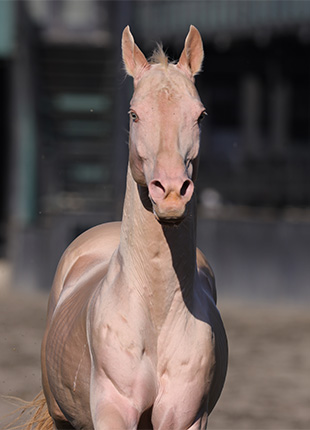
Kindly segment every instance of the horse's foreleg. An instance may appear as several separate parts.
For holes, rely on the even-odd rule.
[[[104,381],[95,376],[92,379],[90,393],[90,400],[92,419],[95,430],[109,430],[113,429],[124,430],[136,430],[139,422],[140,414],[135,406],[127,397],[120,393],[112,383],[106,377]]]
[[[203,430],[207,429],[208,417],[207,413],[205,413],[202,417],[197,420],[189,429],[190,430]]]

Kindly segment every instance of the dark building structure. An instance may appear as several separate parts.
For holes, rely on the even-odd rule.
[[[198,88],[209,115],[203,126],[198,198],[201,216],[220,218],[256,213],[283,214],[297,214],[305,221],[309,221],[310,195],[310,110],[310,3],[301,1],[129,1],[79,1],[61,0],[40,2],[29,0],[20,2],[0,1],[0,80],[2,112],[1,123],[1,192],[0,230],[1,254],[11,256],[14,266],[14,285],[48,288],[61,252],[76,235],[93,225],[120,217],[123,196],[127,153],[126,145],[127,109],[132,83],[124,78],[120,56],[120,35],[125,25],[130,24],[139,45],[147,55],[151,54],[155,41],[162,41],[172,59],[178,58],[190,24],[196,25],[204,38],[206,55],[203,74],[197,78]]]

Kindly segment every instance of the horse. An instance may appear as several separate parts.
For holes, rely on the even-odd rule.
[[[43,391],[52,429],[106,430],[151,429],[189,429],[194,430],[206,428],[208,418],[221,393],[226,376],[228,355],[227,340],[222,320],[216,305],[216,290],[213,272],[204,255],[196,247],[196,208],[194,185],[197,175],[200,140],[200,124],[206,113],[194,83],[204,58],[203,45],[199,31],[191,25],[178,62],[170,62],[159,44],[149,61],[136,44],[128,25],[122,33],[122,55],[127,74],[133,78],[134,90],[129,109],[129,158],[122,221],[99,225],[83,233],[71,243],[64,253],[58,265],[48,303],[47,321],[41,353]]]

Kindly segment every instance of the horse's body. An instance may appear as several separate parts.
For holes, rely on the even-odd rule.
[[[93,429],[205,429],[208,415],[217,401],[223,386],[227,367],[227,346],[225,332],[216,305],[216,296],[213,274],[202,253],[196,249],[195,226],[196,221],[193,185],[199,148],[199,119],[204,110],[194,86],[193,76],[199,71],[203,56],[202,43],[198,31],[192,27],[186,40],[184,50],[177,65],[167,63],[162,54],[158,54],[155,64],[150,64],[136,45],[127,26],[123,34],[123,57],[128,74],[134,77],[135,90],[130,111],[131,118],[127,183],[122,223],[105,224],[89,230],[74,241],[65,252],[58,267],[50,297],[47,326],[42,346],[42,367],[44,394],[56,428]]]

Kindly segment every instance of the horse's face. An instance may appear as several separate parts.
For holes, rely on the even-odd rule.
[[[193,194],[195,173],[199,149],[200,122],[204,114],[204,109],[194,85],[193,75],[199,70],[203,55],[201,39],[197,30],[192,28],[186,40],[185,47],[178,64],[168,64],[162,52],[156,64],[149,64],[139,49],[134,43],[128,27],[124,30],[123,39],[123,55],[127,70],[134,78],[135,89],[129,112],[130,121],[129,156],[131,170],[133,177],[138,184],[148,187],[149,197],[152,203],[155,216],[162,221],[173,221],[180,220],[185,216],[187,203],[191,200]],[[196,62],[188,53],[195,53],[195,47],[187,46],[187,42],[196,45],[200,60]],[[130,59],[134,56],[131,64],[126,55],[129,42],[131,42]]]
[[[187,76],[174,65],[168,65],[166,70],[160,65],[152,65],[137,85],[130,105],[130,140],[129,155],[131,172],[136,182],[143,186],[147,186],[155,215],[161,219],[177,219],[184,216],[187,202],[191,199],[194,188],[193,181],[195,173],[199,148],[199,124],[204,112],[203,107],[193,84]]]

